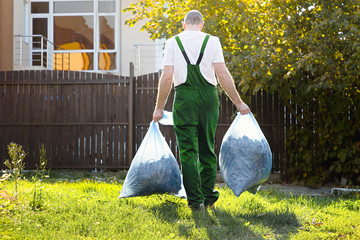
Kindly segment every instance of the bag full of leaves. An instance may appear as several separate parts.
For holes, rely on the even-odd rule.
[[[160,131],[158,123],[151,122],[148,130],[133,159],[121,190],[119,198],[143,196],[166,193],[178,194],[181,189],[182,183],[180,168],[166,141]]]
[[[252,193],[256,193],[260,185],[264,183],[269,177],[272,165],[272,156],[270,147],[265,137],[252,113],[244,115],[238,113],[225,135],[223,139],[219,155],[219,164],[222,176],[225,182],[238,198],[242,192],[247,190]]]

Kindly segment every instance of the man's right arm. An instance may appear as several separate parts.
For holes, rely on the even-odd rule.
[[[217,76],[220,84],[231,100],[241,114],[246,114],[250,113],[250,109],[249,108],[242,100],[238,92],[235,87],[233,79],[226,66],[225,63],[220,62],[218,63],[213,63],[214,69]]]
[[[156,104],[153,114],[153,121],[156,122],[163,118],[163,111],[168,97],[171,90],[173,81],[174,67],[172,66],[165,66],[162,74],[159,80],[158,91],[157,97]]]

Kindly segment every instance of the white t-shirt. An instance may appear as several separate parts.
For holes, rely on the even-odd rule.
[[[187,64],[185,59],[178,45],[174,36],[166,41],[164,56],[162,63],[162,66],[174,66],[174,85],[175,87],[185,82],[187,77]],[[224,59],[221,45],[218,37],[210,36],[210,37],[205,48],[203,57],[200,63],[200,71],[204,77],[210,84],[217,85],[217,82],[214,70],[213,63],[217,63],[221,62],[224,63]],[[199,31],[192,31],[186,30],[178,35],[189,59],[191,64],[196,64],[197,61],[200,54],[201,47],[205,38],[207,34],[203,32]]]

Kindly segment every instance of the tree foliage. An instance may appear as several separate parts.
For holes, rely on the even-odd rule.
[[[300,180],[309,184],[322,183],[336,178],[345,177],[354,183],[359,182],[360,160],[360,92],[359,88],[360,52],[360,5],[357,0],[335,0],[331,1],[319,0],[231,0],[184,1],[165,0],[157,1],[145,0],[124,10],[133,12],[133,17],[126,22],[130,25],[136,24],[140,19],[149,19],[143,27],[154,38],[167,38],[182,31],[181,22],[186,12],[191,9],[197,9],[203,13],[205,24],[204,31],[219,37],[222,43],[227,64],[242,94],[250,94],[261,90],[278,93],[294,117],[294,124],[287,131],[286,145],[290,166],[287,170],[288,178]]]

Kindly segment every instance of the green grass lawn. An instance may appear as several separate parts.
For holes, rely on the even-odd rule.
[[[34,202],[34,195],[35,183],[27,180],[21,180],[19,190],[19,199],[11,204],[8,196],[0,199],[0,239],[148,239],[297,239],[360,239],[360,198],[355,196],[341,197],[323,197],[289,196],[274,190],[263,190],[254,195],[245,192],[238,199],[229,188],[218,188],[220,196],[215,212],[209,209],[204,213],[190,211],[187,207],[185,200],[169,195],[156,195],[124,199],[117,199],[122,186],[122,182],[119,177],[101,181],[90,179],[85,179],[73,181],[59,181],[55,179],[48,179],[36,188],[37,195]],[[13,195],[13,182],[6,182],[1,188],[3,194],[5,189]]]

